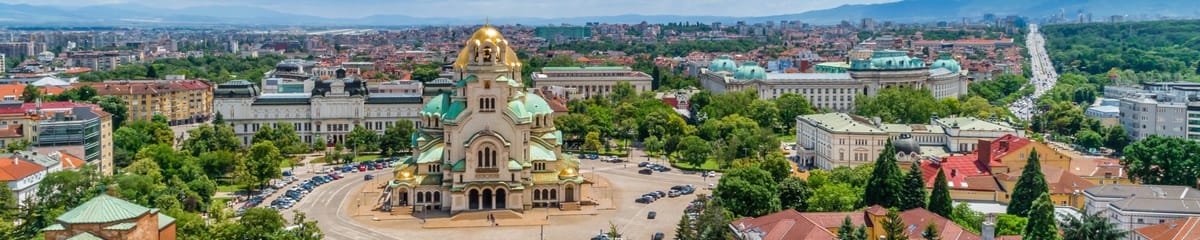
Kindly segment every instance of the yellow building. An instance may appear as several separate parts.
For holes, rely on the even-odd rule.
[[[992,174],[1020,172],[1027,163],[1031,151],[1035,150],[1039,156],[1039,162],[1043,165],[1048,165],[1063,169],[1069,169],[1071,163],[1072,157],[1044,143],[1013,135],[1006,135],[991,141],[980,140],[975,153],[981,161],[986,160]]]
[[[90,86],[96,89],[98,95],[103,96],[113,95],[118,96],[127,103],[128,111],[126,121],[151,120],[156,113],[167,117],[169,125],[189,124],[207,121],[212,115],[212,86],[209,82],[202,80],[192,80],[175,79],[171,80],[156,80],[134,81],[126,80],[84,83],[76,83],[76,87],[85,86]]]
[[[1063,169],[1048,165],[1041,165],[1042,171],[1049,189],[1051,200],[1055,206],[1069,206],[1078,209],[1082,209],[1083,203],[1082,192],[1086,189],[1095,186],[1095,184],[1071,173]],[[996,173],[995,178],[1011,193],[1020,177],[1021,172],[1014,172],[1010,173]],[[1002,203],[1007,204],[1011,201],[1010,194],[1006,193],[998,200]]]

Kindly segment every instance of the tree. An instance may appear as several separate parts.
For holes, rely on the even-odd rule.
[[[889,210],[886,216],[881,223],[886,239],[907,239],[909,238],[906,232],[907,226],[899,215],[899,211],[893,210]]]
[[[595,151],[599,151],[603,144],[600,141],[600,134],[594,131],[592,132],[588,132],[584,139],[584,143],[582,148],[585,150]]]
[[[0,188],[0,222],[4,222],[9,223],[13,222],[17,216],[19,207],[13,191],[7,187],[9,182],[7,181],[0,181],[0,185],[5,186]]]
[[[212,122],[213,125],[225,125],[225,123],[224,118],[222,113],[218,111],[219,112],[216,112]]]
[[[1104,139],[1097,133],[1091,130],[1087,129],[1083,129],[1075,133],[1075,144],[1079,145],[1086,149],[1095,149],[1100,147],[1104,144]]]
[[[762,100],[755,100],[749,105],[746,113],[748,117],[754,120],[757,124],[759,126],[769,129],[774,129],[780,126],[778,118],[780,114],[780,111],[774,102]]]
[[[795,125],[797,116],[805,115],[815,113],[811,105],[805,96],[794,93],[785,93],[774,100],[779,110],[779,120],[783,125],[784,130],[790,131]]]
[[[846,216],[843,220],[842,224],[838,228],[837,234],[839,240],[868,240],[866,235],[859,235],[857,231],[856,225],[854,225],[850,217]]]
[[[940,240],[939,232],[938,227],[936,223],[930,222],[925,228],[920,235],[924,238],[928,240]]]
[[[1027,211],[1028,217],[1028,221],[1022,235],[1024,238],[1033,239],[1045,239],[1050,240],[1061,239],[1058,233],[1058,228],[1055,217],[1054,207],[1047,192],[1042,192],[1032,204],[1031,208]]]
[[[696,230],[697,232],[696,239],[733,239],[729,228],[729,212],[720,204],[716,203],[718,200],[703,200],[708,198],[702,195],[697,195],[697,199],[703,201],[701,214],[696,219]]]
[[[233,131],[232,127],[224,125],[218,125],[200,124],[202,125],[188,131],[188,139],[184,140],[182,149],[187,150],[192,156],[199,156],[201,153],[215,151],[236,151],[240,146],[240,141]]]
[[[685,214],[681,218],[679,222],[676,227],[675,236],[675,240],[698,240],[696,237],[696,232],[693,228],[692,222],[690,221],[691,217]]]
[[[983,213],[972,210],[969,205],[964,202],[956,205],[955,206],[950,217],[949,218],[957,224],[971,232],[979,234],[985,217]]]
[[[707,160],[709,155],[712,151],[712,149],[708,143],[702,139],[696,136],[687,136],[679,141],[677,148],[681,156],[681,160],[686,163],[696,166],[702,166]]]
[[[1028,160],[1013,190],[1014,192],[1011,197],[1012,200],[1007,207],[1007,213],[1023,217],[1029,217],[1029,211],[1033,205],[1037,196],[1048,193],[1048,186],[1042,173],[1038,154],[1035,149],[1030,151]]]
[[[387,127],[384,134],[380,138],[380,149],[391,150],[391,154],[402,151],[409,152],[412,147],[411,138],[415,130],[413,122],[405,119],[402,119]]]
[[[855,191],[858,190],[851,185],[844,183],[826,183],[817,188],[813,193],[806,201],[808,207],[808,211],[813,212],[829,212],[850,211],[855,209],[859,205],[861,193]]]
[[[356,157],[360,151],[374,151],[377,147],[377,140],[378,136],[376,132],[368,129],[360,125],[356,125],[346,137],[346,147],[350,149]]]
[[[783,209],[793,209],[799,211],[804,211],[808,210],[807,199],[812,195],[812,191],[805,180],[799,177],[789,176],[780,181],[779,186],[779,198]]]
[[[939,168],[938,174],[933,185],[933,189],[929,199],[928,210],[944,217],[950,218],[953,214],[954,209],[952,205],[953,203],[950,196],[947,178],[943,170]]]
[[[903,193],[903,176],[896,164],[896,151],[890,139],[885,143],[885,148],[880,154],[875,163],[875,167],[865,188],[871,191],[865,191],[863,198],[864,204],[868,206],[875,205],[880,205],[884,207],[898,207],[901,203],[901,197]]]
[[[643,139],[643,143],[646,151],[652,154],[662,151],[665,144],[663,140],[661,140],[656,136],[649,136]]]
[[[1083,211],[1082,215],[1078,216],[1066,214],[1062,217],[1066,218],[1062,225],[1063,235],[1063,239],[1105,240],[1117,240],[1127,236],[1127,232],[1120,229],[1116,223],[1110,222],[1108,218],[1096,212],[1096,214],[1089,214],[1088,211]]]
[[[1105,135],[1104,146],[1115,151],[1119,152],[1123,151],[1125,147],[1129,144],[1129,141],[1127,133],[1124,128],[1120,125],[1116,125],[1106,130]]]
[[[759,164],[759,169],[760,168],[770,173],[773,178],[776,182],[782,181],[790,176],[792,172],[792,166],[781,151],[774,151],[769,153],[767,158]]]
[[[1124,148],[1124,157],[1121,161],[1128,173],[1130,178],[1142,184],[1153,184],[1187,186],[1196,186],[1196,180],[1200,175],[1200,169],[1195,167],[1200,161],[1200,155],[1193,154],[1200,151],[1200,143],[1183,138],[1163,137],[1156,135],[1151,135]]]
[[[169,120],[165,115],[159,114],[158,115],[157,113],[153,115],[151,119],[151,122],[158,123],[169,124]]]
[[[917,89],[906,87],[900,87],[896,88],[888,88],[880,90],[875,97],[870,96],[860,95],[855,98],[856,114],[871,117],[880,117],[883,122],[910,123],[923,123],[928,122],[933,113],[943,113],[947,112],[944,108],[932,94],[928,89]]]
[[[253,145],[247,153],[245,164],[249,173],[254,177],[256,187],[266,183],[270,179],[280,177],[281,173],[280,169],[280,165],[284,159],[279,151],[271,141],[264,141]]]
[[[780,210],[781,205],[776,184],[769,173],[763,170],[755,168],[737,168],[728,172],[723,176],[714,192],[715,196],[719,198],[723,207],[738,216],[747,216],[756,217]]]
[[[20,139],[8,144],[4,146],[6,151],[10,153],[14,152],[19,151],[27,150],[32,143],[29,140],[25,139]]]
[[[99,105],[103,111],[112,115],[112,119],[113,127],[116,128],[122,127],[127,118],[128,108],[124,100],[117,96],[100,96],[93,98],[93,102]]]
[[[609,230],[607,234],[610,239],[616,239],[621,237],[621,235],[618,231],[618,229],[615,224],[610,221],[609,224]]]
[[[27,103],[31,103],[40,98],[41,98],[41,93],[37,86],[30,84],[26,84],[23,91],[21,96],[21,100]]]
[[[927,194],[925,188],[925,184],[923,175],[918,163],[920,161],[914,161],[911,165],[910,170],[905,175],[904,185],[902,189],[903,193],[901,200],[900,210],[905,210],[917,208],[926,208],[926,198]]]
[[[1020,235],[1024,231],[1026,224],[1027,226],[1028,219],[1013,215],[1007,214],[1002,214],[997,216],[996,221],[996,227],[995,231],[996,236],[1007,235]]]

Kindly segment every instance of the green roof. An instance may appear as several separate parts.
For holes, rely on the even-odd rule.
[[[524,104],[519,101],[510,101],[508,104],[508,108],[513,114],[516,119],[513,119],[519,122],[524,122],[529,120],[531,116],[530,112],[526,108],[525,104]]]
[[[60,224],[54,224],[42,229],[44,231],[50,231],[61,230],[65,230],[65,227]]]
[[[144,214],[150,211],[150,209],[118,198],[107,195],[100,195],[63,214],[56,219],[58,222],[70,224],[85,223],[106,223],[135,218]]]
[[[545,99],[540,96],[536,94],[525,94],[525,109],[530,112],[534,114],[551,114],[555,111],[550,108],[548,104]]]
[[[466,108],[465,102],[459,101],[455,101],[450,104],[449,108],[444,113],[443,120],[447,121],[451,121],[456,119]]]
[[[461,159],[454,163],[451,169],[452,171],[457,172],[461,172],[465,171],[466,165],[465,159]]]
[[[511,142],[502,135],[494,131],[488,130],[482,130],[473,134],[464,142],[464,146],[469,146],[473,141],[479,137],[484,136],[493,136],[501,140],[502,143],[506,146],[511,145]]]
[[[136,223],[128,222],[124,223],[122,223],[111,225],[107,227],[103,228],[106,230],[128,230],[133,228],[136,227]]]
[[[449,108],[449,93],[443,93],[437,95],[430,100],[425,106],[421,112],[423,114],[429,114],[438,115],[443,114],[444,110]]]
[[[508,169],[511,170],[521,170],[523,167],[518,161],[511,159],[508,162]]]
[[[81,233],[76,235],[69,238],[66,239],[68,240],[104,240],[104,239],[87,232],[83,232]]]
[[[540,160],[551,161],[557,160],[556,154],[548,148],[539,144],[530,144],[530,161],[536,160]]]
[[[734,72],[737,67],[736,63],[731,57],[727,55],[723,55],[712,61],[709,65],[708,70],[714,72],[724,71],[729,72]]]
[[[168,226],[176,221],[176,219],[167,215],[163,214],[162,215],[161,212],[158,215],[158,229],[161,230]]]
[[[474,75],[470,75],[463,79],[456,82],[456,87],[463,87],[467,85],[468,83],[473,82],[478,80],[478,78]]]
[[[441,161],[442,157],[444,153],[443,148],[444,150],[444,144],[439,143],[428,149],[429,150],[422,151],[418,158],[417,162],[418,164],[427,163],[435,163]]]
[[[746,62],[737,68],[734,74],[734,78],[740,80],[766,80],[766,70],[754,62]]]

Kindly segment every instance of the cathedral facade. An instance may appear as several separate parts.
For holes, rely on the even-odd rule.
[[[537,206],[552,206],[581,200],[583,179],[578,172],[579,160],[561,153],[562,135],[554,126],[553,111],[544,99],[537,95],[527,92],[522,82],[521,63],[507,41],[496,28],[485,26],[476,31],[466,43],[453,65],[455,85],[454,90],[434,96],[420,111],[420,127],[411,139],[414,148],[413,157],[395,166],[393,179],[389,182],[386,203],[395,206],[417,206],[429,209],[449,210],[452,214],[466,211],[507,210],[521,211]]]

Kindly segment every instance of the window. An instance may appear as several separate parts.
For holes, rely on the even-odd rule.
[[[495,111],[495,98],[490,97],[487,97],[479,99],[480,103],[480,107],[481,111]]]

